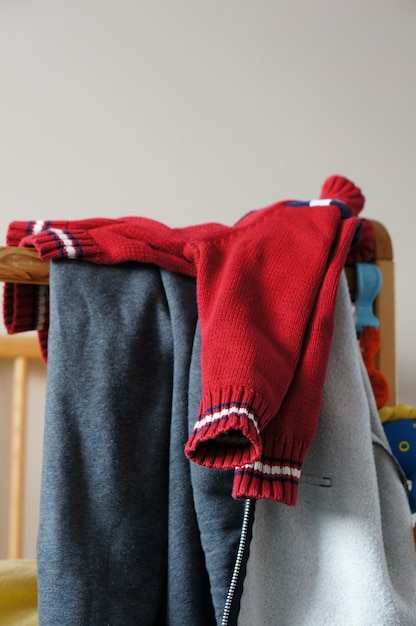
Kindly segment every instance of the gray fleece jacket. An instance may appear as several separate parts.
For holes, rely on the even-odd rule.
[[[257,501],[249,558],[238,622],[240,626],[416,626],[416,559],[411,526],[411,518],[403,476],[389,450],[357,344],[347,285],[344,277],[339,286],[333,342],[325,384],[318,431],[307,458],[302,475],[298,504],[293,509],[268,501]]]

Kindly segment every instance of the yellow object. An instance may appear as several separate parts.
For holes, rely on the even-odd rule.
[[[413,407],[407,404],[401,404],[396,406],[385,406],[379,409],[379,413],[380,417],[382,423],[403,419],[416,419],[416,408]]]
[[[1,626],[38,626],[37,598],[37,587],[36,564],[35,560],[19,559],[8,559],[6,560],[0,560],[0,622]]]

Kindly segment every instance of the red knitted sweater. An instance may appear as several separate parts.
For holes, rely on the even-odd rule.
[[[196,277],[198,309],[202,340],[202,395],[199,415],[185,449],[188,458],[203,466],[235,470],[233,494],[236,498],[267,498],[293,505],[296,501],[302,465],[315,433],[331,341],[337,283],[359,223],[356,216],[365,202],[360,190],[344,178],[332,176],[323,187],[324,200],[308,202],[285,201],[249,214],[233,227],[211,224],[174,229],[149,219],[137,217],[67,221],[14,222],[9,225],[7,245],[34,246],[42,259],[73,258],[100,264],[111,264],[134,261],[156,264],[168,270]],[[47,333],[47,316],[41,303],[42,288],[24,285],[5,285],[4,317],[9,332],[31,328]],[[42,308],[44,318],[40,325],[36,319]]]

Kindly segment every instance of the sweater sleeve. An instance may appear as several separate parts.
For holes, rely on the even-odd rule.
[[[184,254],[185,242],[191,239],[215,234],[227,228],[218,224],[209,224],[173,229],[157,221],[146,218],[133,216],[116,219],[96,218],[69,221],[51,220],[14,221],[9,224],[6,242],[8,246],[34,247],[42,260],[59,259],[80,260],[98,264],[112,265],[128,262],[137,262],[157,265],[169,271],[195,276],[195,267],[192,255],[187,258]],[[13,333],[30,330],[39,331],[43,356],[47,360],[47,340],[49,321],[49,287],[45,286],[6,283],[4,287],[3,316],[8,333]]]
[[[235,498],[260,497],[284,502],[291,505],[296,504],[302,465],[316,432],[325,378],[334,328],[334,317],[337,288],[348,250],[356,229],[356,220],[344,220],[340,224],[331,252],[323,279],[307,325],[301,349],[301,355],[288,390],[277,414],[267,427],[263,435],[264,447],[261,458],[254,463],[238,467],[235,472],[233,494]]]
[[[342,216],[337,206],[291,206],[281,203],[250,216],[225,237],[198,242],[196,251],[198,307],[202,337],[202,371],[203,387],[200,413],[186,447],[186,454],[192,461],[213,468],[244,468],[260,462],[266,467],[268,458],[280,459],[279,463],[274,463],[268,480],[294,480],[296,490],[302,464],[316,428],[316,411],[303,410],[295,419],[285,420],[282,434],[275,440],[270,434],[270,425],[274,423],[293,380],[307,341],[311,340],[308,330],[334,247],[339,244],[339,261],[335,275],[339,273],[358,224],[358,219],[350,218],[342,242],[337,242]],[[330,340],[330,333],[316,333],[310,347],[314,355],[312,366],[315,375],[322,379]],[[241,471],[241,478],[236,478],[235,497],[269,496],[255,485],[251,488],[239,487],[251,479]],[[294,496],[290,495],[282,499],[293,503]]]

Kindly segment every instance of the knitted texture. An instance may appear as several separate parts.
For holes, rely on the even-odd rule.
[[[374,361],[380,347],[380,330],[371,326],[364,327],[359,336],[359,345],[365,367],[366,368],[374,395],[377,408],[380,409],[388,402],[389,394],[389,390],[388,381],[382,373],[376,369]]]
[[[361,210],[364,200],[358,188],[345,179],[333,177],[323,186],[327,194],[334,188],[337,197],[306,202],[286,201],[250,213],[233,227],[211,224],[174,229],[145,218],[131,217],[109,220],[83,220],[76,222],[13,222],[9,227],[8,244],[35,246],[41,259],[71,258],[107,264],[135,261],[156,264],[168,270],[196,277],[198,312],[201,330],[202,395],[199,415],[185,450],[189,459],[208,468],[235,469],[233,495],[237,498],[268,498],[295,505],[302,464],[315,433],[332,335],[335,297],[338,280],[359,223],[342,196],[342,189],[346,190],[346,200],[353,198],[354,213]],[[6,320],[12,318],[11,331],[19,326],[23,314],[27,316],[27,302],[21,312],[18,289],[8,294],[6,285],[5,304]]]
[[[357,243],[351,250],[347,257],[346,265],[353,265],[356,263],[368,262],[374,259],[375,255],[375,234],[373,225],[370,219],[361,219],[361,226]]]
[[[357,216],[363,210],[365,200],[359,188],[346,178],[339,176],[332,176],[326,180],[321,189],[321,198],[332,198],[334,201],[339,200],[347,204],[352,215]],[[347,257],[346,265],[352,265],[358,262],[366,262],[372,259],[375,253],[375,235],[373,226],[371,221],[366,219],[362,219],[359,235]]]

